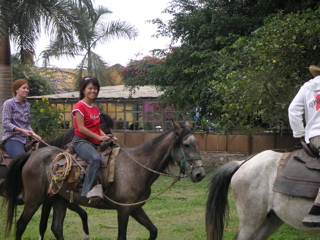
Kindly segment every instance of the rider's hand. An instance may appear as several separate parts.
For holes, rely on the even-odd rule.
[[[29,130],[23,129],[22,128],[21,132],[24,136],[28,137],[32,136],[32,134],[33,132]]]
[[[106,136],[107,135],[103,135],[99,137],[101,138],[99,139],[101,142],[110,140],[110,137]]]
[[[42,140],[42,138],[38,135],[33,132],[32,131],[32,135],[31,135],[34,139],[38,141]]]

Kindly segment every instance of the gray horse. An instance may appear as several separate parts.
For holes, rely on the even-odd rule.
[[[231,184],[233,195],[235,199],[239,220],[239,229],[234,239],[237,240],[261,240],[268,239],[281,225],[285,223],[301,231],[312,233],[320,233],[320,228],[314,228],[306,227],[302,224],[302,220],[309,211],[313,203],[313,199],[292,196],[273,191],[273,184],[277,174],[277,170],[283,153],[267,150],[256,155],[252,158],[245,162],[241,161],[236,161],[230,162],[219,168],[212,178],[208,197],[206,215],[207,240],[223,240],[224,220],[226,213],[228,198],[228,192],[229,184]]]

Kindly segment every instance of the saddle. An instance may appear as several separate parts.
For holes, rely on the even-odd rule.
[[[53,162],[51,170],[51,182],[49,190],[49,194],[52,195],[56,193],[59,189],[59,185],[61,185],[64,183],[68,184],[68,190],[78,192],[82,187],[85,175],[86,168],[88,167],[88,163],[77,155],[74,150],[72,144],[68,144],[63,155],[68,156],[72,159],[71,164],[68,162],[67,157],[63,157]],[[107,168],[107,174],[103,175],[100,173],[100,179],[108,182],[108,185],[114,181],[114,174],[116,161],[120,148],[119,146],[115,144],[111,141],[108,142],[103,142],[98,146],[97,150],[101,158],[100,172],[101,172],[102,168]],[[58,181],[53,179],[61,179]],[[67,165],[70,165],[67,170]]]
[[[310,198],[312,199],[316,198],[319,190],[320,184],[320,157],[315,155],[308,147],[305,142],[301,142],[301,148],[295,151],[291,152],[283,153],[278,168],[277,175],[275,179],[273,187],[273,191],[293,196]]]
[[[9,166],[14,160],[6,151],[3,144],[3,141],[0,141],[0,178],[6,178],[7,171]],[[25,144],[25,148],[26,152],[33,151],[37,149],[38,147],[38,141],[37,141],[34,139],[30,138],[28,142]]]

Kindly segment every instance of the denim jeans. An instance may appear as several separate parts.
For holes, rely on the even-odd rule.
[[[21,141],[15,140],[9,139],[9,140],[5,142],[4,147],[7,153],[13,158],[17,156],[22,153],[25,153],[25,147],[24,143],[20,142]]]
[[[72,141],[79,141],[73,143],[73,146],[77,154],[84,160],[89,164],[86,173],[84,181],[83,190],[82,188],[81,196],[86,196],[89,191],[93,188],[93,186],[97,184],[97,179],[99,176],[99,171],[101,160],[101,159],[96,149],[89,143],[87,139],[84,138],[77,135],[76,134]],[[83,142],[86,141],[88,142]]]

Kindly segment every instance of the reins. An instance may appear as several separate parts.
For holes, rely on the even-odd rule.
[[[160,172],[152,169],[142,164],[134,158],[126,151],[124,147],[127,147],[124,144],[117,140],[117,143],[122,146],[122,151],[123,151],[135,162],[142,167],[150,171],[159,175],[165,176],[168,177],[179,178],[183,178],[186,176],[177,176],[172,174]]]
[[[170,177],[174,178],[171,184],[163,190],[158,193],[154,196],[144,200],[138,202],[132,203],[121,203],[111,199],[107,196],[104,193],[103,195],[106,199],[113,203],[123,206],[132,206],[144,203],[157,197],[166,191],[170,188],[178,181],[180,181],[180,179],[186,177],[184,176],[178,176],[171,174],[159,172],[148,167],[142,164],[130,155],[125,149],[125,145],[119,141],[117,139],[117,143],[122,146],[121,149],[135,162],[142,167],[152,172],[163,176]]]

